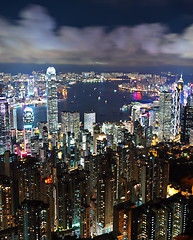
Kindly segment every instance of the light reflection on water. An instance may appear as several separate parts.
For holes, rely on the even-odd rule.
[[[125,104],[130,104],[134,100],[136,101],[145,100],[143,96],[137,92],[138,93],[131,94],[128,92],[118,90],[118,85],[121,82],[105,82],[103,83],[78,83],[72,86],[68,91],[68,99],[64,100],[58,102],[59,116],[59,123],[61,120],[61,111],[76,111],[80,112],[81,121],[83,121],[83,116],[84,112],[92,111],[96,112],[97,122],[106,122],[104,121],[118,122],[121,120],[129,120],[129,111],[123,112],[119,109]],[[36,127],[38,125],[36,123],[46,121],[46,105],[40,106],[32,107],[34,111],[34,123]],[[23,108],[17,108],[18,122],[18,129],[21,130],[23,126]]]

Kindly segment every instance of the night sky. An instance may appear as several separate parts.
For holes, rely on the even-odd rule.
[[[94,70],[97,69],[116,70],[145,69],[158,69],[162,66],[165,66],[166,70],[173,69],[180,72],[186,69],[193,69],[193,1],[189,0],[180,1],[154,0],[55,0],[44,0],[33,1],[21,0],[19,1],[5,1],[1,2],[0,13],[0,71],[5,71],[11,66],[19,71],[22,70],[21,64],[25,64],[31,71],[35,67],[49,65],[58,65],[63,66],[65,70],[70,69]]]

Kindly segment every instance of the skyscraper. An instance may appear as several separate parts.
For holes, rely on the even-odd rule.
[[[86,112],[88,113],[84,113],[84,129],[90,130],[88,131],[91,132],[92,136],[93,134],[93,125],[96,121],[96,113],[94,112]]]
[[[58,126],[58,109],[57,94],[56,75],[56,71],[54,67],[50,67],[47,69],[46,76],[46,82],[47,100],[47,114],[48,128],[49,134],[54,134],[57,132]]]
[[[26,152],[30,153],[31,151],[31,139],[33,132],[32,133],[33,129],[34,121],[34,116],[33,109],[29,107],[26,107],[24,110],[23,123],[24,121],[24,152],[28,151]]]
[[[34,76],[32,75],[30,75],[28,81],[28,96],[34,96]]]
[[[0,154],[4,154],[5,150],[7,150],[9,149],[10,141],[9,122],[9,108],[7,100],[3,97],[0,97]]]
[[[180,125],[181,112],[183,101],[183,83],[182,74],[181,77],[178,82],[178,83],[175,87],[172,98],[171,120],[172,126],[171,130],[172,136],[174,139],[179,135]]]
[[[171,135],[171,110],[172,98],[172,94],[173,93],[164,91],[160,94],[159,109],[159,132],[158,137],[159,141],[170,141]]]
[[[63,133],[65,133],[67,137],[67,133],[70,132],[70,133],[74,133],[75,139],[78,139],[78,136],[80,128],[80,116],[79,112],[62,112],[61,115],[61,119],[62,129]]]
[[[191,131],[193,130],[193,106],[184,106],[182,111],[181,128],[181,142],[186,144],[190,144]]]

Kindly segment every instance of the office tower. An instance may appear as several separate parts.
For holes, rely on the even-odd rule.
[[[100,134],[96,139],[96,154],[103,154],[105,151],[107,146],[107,142],[106,135],[104,134]]]
[[[79,135],[80,127],[80,116],[79,112],[63,112],[62,111],[61,116],[62,132],[67,135],[68,132],[73,133],[74,133],[75,139],[77,140]]]
[[[134,124],[134,128],[133,133],[134,141],[136,146],[139,145],[143,145],[145,144],[144,139],[144,133],[143,135],[144,129],[141,125],[139,121],[135,121]]]
[[[163,142],[168,141],[170,141],[171,137],[171,109],[172,97],[172,93],[170,92],[163,92],[160,94],[159,109],[159,130],[158,137],[159,141]]]
[[[19,220],[18,225],[19,239],[29,240],[36,239],[40,239],[51,240],[51,236],[49,218],[48,213],[49,205],[37,200],[24,200],[21,204],[21,208],[19,212]]]
[[[24,110],[23,120],[24,126],[24,152],[32,153],[31,152],[31,138],[33,134],[34,120],[34,116],[33,109],[29,107],[26,107]]]
[[[93,124],[96,123],[96,113],[94,112],[87,112],[89,113],[84,113],[84,129],[90,130],[88,131],[92,133],[90,134],[93,135]]]
[[[17,134],[17,130],[13,128],[10,129],[11,135],[11,137],[10,146],[11,144],[10,149],[13,154],[14,152],[14,145],[16,144]]]
[[[190,137],[191,139],[191,131],[193,131],[193,106],[183,106],[182,112],[181,127],[181,142],[185,144],[190,144],[191,140]]]
[[[113,143],[113,123],[105,122],[104,124],[103,122],[102,129],[102,130],[106,136],[107,140],[107,146],[111,146]]]
[[[171,128],[172,138],[175,139],[179,134],[180,127],[181,111],[182,106],[183,102],[183,82],[182,75],[178,82],[178,85],[174,87],[174,91],[172,95],[172,100],[171,117]]]
[[[54,67],[50,67],[47,69],[46,76],[46,83],[47,101],[47,116],[48,128],[49,134],[56,134],[58,129],[58,107],[57,92],[56,75],[56,71]]]
[[[115,123],[113,123],[113,143],[117,146],[123,142],[124,136],[124,132],[123,130],[125,129],[124,125]]]
[[[34,96],[34,76],[32,75],[30,75],[28,79],[28,96]]]
[[[39,135],[39,139],[42,139],[43,143],[43,147],[47,149],[48,149],[48,126],[47,122],[40,122],[38,123]]]
[[[187,105],[190,106],[192,106],[193,108],[193,93],[191,93],[188,97],[187,101]]]
[[[10,146],[10,134],[9,127],[10,129],[9,118],[9,108],[7,100],[3,97],[0,97],[0,156],[2,153],[3,155],[5,150],[9,150]]]
[[[16,131],[17,129],[17,108],[15,107],[10,107],[10,127],[15,129]]]
[[[98,124],[94,126],[93,131],[93,142],[92,153],[96,154],[97,152],[97,139],[99,136],[101,132],[101,129],[99,124]]]
[[[26,107],[24,110],[24,114],[23,118],[24,126],[25,127],[27,126],[32,128],[33,126],[34,128],[34,116],[33,109],[29,107]]]
[[[48,131],[48,126],[47,122],[39,122],[37,123],[39,132],[39,137],[40,139],[44,139],[45,137],[45,131],[49,132]],[[47,135],[49,134],[46,134],[46,137],[49,137]]]
[[[92,139],[91,138],[91,133],[87,130],[82,130],[81,133],[81,150],[83,151],[83,155],[84,157],[89,155],[90,154],[91,146]]]
[[[19,97],[20,99],[24,99],[26,94],[26,92],[25,87],[22,83],[20,88],[19,92],[20,90]]]
[[[68,166],[72,169],[77,167],[78,166],[77,157],[77,147],[74,135],[73,133],[68,132],[67,136],[66,137],[67,147],[66,151],[67,149],[67,158],[66,158]]]

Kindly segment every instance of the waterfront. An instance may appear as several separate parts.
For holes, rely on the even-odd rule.
[[[121,82],[115,82],[91,83],[82,83],[80,82],[71,86],[68,90],[68,95],[67,99],[58,101],[59,117],[59,123],[61,120],[61,111],[76,111],[80,112],[81,121],[83,122],[83,116],[84,112],[91,111],[96,112],[97,122],[101,123],[106,121],[117,122],[121,120],[129,120],[129,111],[120,111],[120,108],[125,104],[129,104],[133,101],[148,101],[147,97],[142,96],[140,92],[129,93],[129,92],[119,90],[118,85]],[[34,113],[34,123],[37,127],[37,123],[46,121],[46,105],[39,105],[37,106],[32,106]],[[24,106],[22,107],[18,107],[17,110],[18,129],[22,131],[23,125],[23,114]]]

